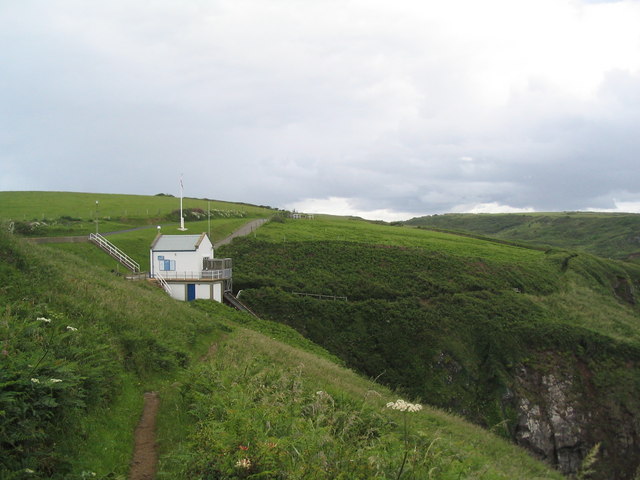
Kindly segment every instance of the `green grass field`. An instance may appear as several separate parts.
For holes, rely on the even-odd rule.
[[[519,397],[540,403],[544,391],[528,392],[516,377],[524,370],[549,378],[566,374],[576,379],[571,395],[580,414],[594,419],[583,445],[602,441],[609,455],[598,459],[598,480],[614,471],[629,476],[637,463],[633,453],[616,443],[628,423],[615,412],[640,415],[640,332],[635,291],[640,285],[640,268],[632,264],[606,260],[581,252],[415,228],[320,215],[313,220],[274,219],[251,235],[217,250],[216,255],[234,258],[234,286],[243,290],[241,298],[266,319],[260,321],[213,302],[180,303],[169,299],[160,288],[146,282],[129,282],[114,274],[125,270],[91,244],[28,245],[3,235],[0,250],[3,348],[11,346],[10,364],[0,380],[16,394],[0,395],[0,431],[2,446],[11,445],[12,456],[2,459],[7,472],[22,464],[44,478],[82,478],[83,472],[96,472],[98,478],[125,478],[131,428],[139,413],[141,391],[160,390],[163,403],[158,429],[161,454],[159,478],[397,478],[403,456],[409,459],[402,478],[449,478],[508,479],[561,478],[512,444]],[[157,233],[153,215],[105,221],[99,226],[152,227],[111,235],[110,240],[146,266],[150,244]],[[259,208],[249,215],[230,203],[228,213],[211,220],[212,240],[221,239],[251,218],[271,216],[275,211]],[[41,436],[25,442],[10,422],[29,407],[42,422]],[[400,397],[425,403],[425,409],[409,418],[387,410],[383,405]],[[56,194],[47,200],[58,205],[48,215],[81,216],[69,207],[78,197]],[[297,296],[293,292],[348,296],[348,301],[329,301]],[[208,231],[208,221],[187,222],[188,233]],[[56,319],[57,328],[42,332],[41,315]],[[96,226],[87,218],[68,230],[80,232]],[[49,422],[51,401],[60,412],[63,422]],[[108,452],[100,463],[90,464],[86,459],[101,451]],[[176,221],[163,224],[162,233],[178,233]],[[151,206],[176,198],[145,197]],[[81,329],[83,337],[72,337],[65,324]],[[116,196],[118,208],[133,209],[121,196]],[[487,428],[471,426],[461,415]],[[0,219],[10,209],[0,204]],[[23,218],[38,217],[24,209]],[[51,386],[49,378],[66,379]],[[60,235],[61,227],[45,234]]]
[[[104,233],[125,230],[142,226],[152,227],[160,225],[171,233],[180,224],[179,215],[180,202],[178,198],[166,196],[153,196],[52,192],[0,192],[0,224],[12,224],[15,232],[22,235],[37,237],[87,235],[92,232]],[[268,218],[277,212],[273,209],[251,205],[202,199],[183,198],[183,207],[186,226],[199,231],[208,231],[207,221],[239,219]]]
[[[162,404],[158,428],[161,456],[158,478],[246,478],[247,472],[262,478],[392,478],[399,472],[404,454],[409,457],[403,472],[416,478],[551,479],[562,477],[514,446],[458,418],[428,407],[411,417],[405,431],[402,415],[385,408],[385,403],[397,399],[394,393],[336,364],[326,352],[318,357],[319,348],[285,327],[249,318],[220,304],[193,305],[172,300],[160,289],[145,282],[129,282],[111,274],[80,251],[71,253],[19,242],[3,233],[0,237],[0,277],[6,287],[0,290],[3,312],[0,327],[3,348],[7,350],[0,372],[3,390],[0,396],[0,440],[4,453],[0,461],[1,476],[8,478],[124,479],[129,465],[132,428],[139,417],[142,391],[159,390]],[[33,426],[25,419],[38,420],[38,435],[22,435],[17,425],[31,433]]]
[[[97,215],[100,220],[110,218],[120,218],[138,221],[160,217],[180,208],[179,198],[167,196],[157,196],[59,192],[37,192],[17,191],[15,192],[0,192],[0,219],[5,220],[9,219],[20,221],[51,219],[67,216],[93,222]],[[243,212],[250,217],[266,215],[273,211],[267,208],[236,203],[184,197],[183,208],[200,208],[206,212],[209,207],[213,210]]]

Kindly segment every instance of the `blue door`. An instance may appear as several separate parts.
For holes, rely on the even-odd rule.
[[[194,284],[187,284],[187,301],[191,301],[196,299],[196,285]]]

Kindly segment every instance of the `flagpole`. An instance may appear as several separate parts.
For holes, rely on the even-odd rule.
[[[184,227],[183,206],[183,177],[181,173],[180,182],[180,226],[179,230],[182,231],[188,230]]]

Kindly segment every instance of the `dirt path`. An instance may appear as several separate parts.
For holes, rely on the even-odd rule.
[[[155,434],[156,418],[159,407],[159,397],[157,392],[146,392],[144,395],[144,403],[143,412],[139,423],[134,433],[134,440],[135,442],[133,458],[129,475],[129,480],[151,480],[155,479],[158,458],[157,449],[155,442]]]

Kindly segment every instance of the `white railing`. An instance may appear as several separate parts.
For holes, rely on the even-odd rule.
[[[156,272],[155,277],[155,278],[167,294],[171,295],[171,289],[168,284],[164,277],[160,274]]]
[[[290,292],[294,295],[301,296],[308,296],[314,298],[320,299],[337,300],[342,300],[347,301],[347,297],[345,296],[326,295],[318,294],[307,293],[297,292]]]
[[[135,273],[141,272],[139,264],[132,259],[101,235],[97,233],[90,233],[89,240],[94,243],[123,265]]]
[[[224,269],[220,270],[189,271],[163,271],[162,273],[156,272],[154,276],[162,276],[166,280],[210,280],[227,279],[232,277],[232,269]]]

